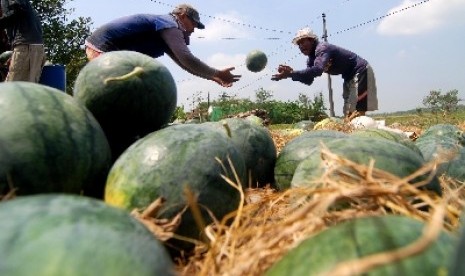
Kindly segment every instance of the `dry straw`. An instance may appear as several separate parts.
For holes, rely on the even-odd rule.
[[[374,167],[374,161],[367,166],[358,164],[334,154],[327,149],[322,149],[321,156],[329,166],[329,170],[320,178],[312,183],[314,188],[293,188],[283,192],[279,192],[269,187],[243,190],[240,182],[225,178],[228,183],[239,191],[241,198],[239,208],[220,221],[213,218],[214,223],[205,226],[202,217],[196,217],[197,225],[203,229],[203,236],[197,240],[179,236],[174,233],[179,224],[183,212],[194,210],[194,215],[202,207],[197,204],[193,195],[189,190],[184,190],[188,203],[184,210],[173,219],[157,219],[157,213],[165,202],[162,198],[158,199],[143,211],[133,210],[132,215],[144,223],[159,240],[166,242],[172,239],[179,239],[196,244],[193,254],[178,260],[177,269],[180,275],[232,275],[263,275],[267,270],[290,250],[294,248],[301,242],[325,229],[341,222],[359,217],[393,214],[404,215],[427,223],[423,234],[413,243],[404,247],[339,264],[327,275],[355,275],[364,273],[378,266],[421,253],[434,241],[441,229],[453,232],[458,229],[460,217],[465,203],[463,183],[445,176],[439,177],[443,192],[443,197],[421,189],[428,181],[413,183],[418,176],[432,176],[438,164],[447,160],[438,160],[427,164],[415,173],[405,178],[400,178]],[[291,137],[278,137],[273,137],[279,151]],[[15,191],[9,178],[10,192],[0,198],[5,201],[14,198]]]
[[[445,194],[441,197],[420,188],[428,183],[429,179],[412,184],[413,180],[422,175],[433,176],[437,163],[431,162],[410,176],[402,179],[374,167],[374,161],[367,166],[358,164],[331,153],[328,149],[323,149],[321,156],[325,161],[331,163],[330,170],[314,183],[317,188],[294,188],[280,193],[270,188],[242,190],[240,183],[226,180],[241,193],[241,203],[237,211],[230,214],[220,222],[209,225],[204,229],[207,242],[199,242],[194,255],[178,263],[179,275],[261,275],[290,250],[306,239],[335,224],[358,217],[397,214],[407,216],[427,223],[424,233],[417,241],[403,248],[340,264],[330,275],[338,275],[341,270],[354,275],[366,272],[378,266],[421,253],[435,240],[440,230],[455,231],[459,225],[459,219],[463,205],[463,192],[460,183],[451,179],[440,178]]]

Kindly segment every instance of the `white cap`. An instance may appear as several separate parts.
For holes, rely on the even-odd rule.
[[[306,27],[308,28],[304,28],[300,30],[299,30],[295,36],[292,41],[293,44],[297,44],[298,41],[303,38],[311,38],[315,40],[318,40],[318,36],[315,34],[313,32],[310,28]]]

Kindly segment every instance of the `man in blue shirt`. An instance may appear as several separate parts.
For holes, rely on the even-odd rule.
[[[240,75],[234,75],[230,72],[236,68],[232,67],[221,70],[216,69],[209,66],[193,55],[188,48],[190,35],[194,32],[194,28],[203,29],[205,26],[201,23],[198,12],[191,5],[185,4],[180,4],[169,14],[162,15],[142,14],[138,14],[119,18],[108,23],[95,30],[86,41],[86,51],[88,59],[91,60],[106,52],[122,50],[126,50],[139,52],[155,58],[159,57],[166,53],[181,67],[192,74],[210,80],[214,81],[225,87],[230,87],[232,84],[240,79]]]
[[[9,40],[9,44],[12,46],[13,50],[6,81],[23,81],[38,82],[45,62],[45,51],[43,43],[42,30],[41,22],[37,13],[28,0],[0,0],[2,15],[0,18],[0,28],[5,29]]]
[[[279,65],[278,69],[278,73],[272,76],[272,80],[282,80],[290,77],[294,81],[298,81],[308,85],[312,84],[315,77],[321,76],[323,72],[333,75],[341,75],[344,81],[343,86],[343,97],[344,101],[343,114],[349,118],[355,115],[365,115],[366,111],[378,110],[378,105],[376,85],[374,74],[372,68],[366,60],[354,53],[341,47],[324,42],[320,42],[318,38],[308,27],[298,31],[292,42],[297,45],[302,53],[308,57],[307,64],[307,68],[302,70],[294,70],[290,66],[284,65]]]

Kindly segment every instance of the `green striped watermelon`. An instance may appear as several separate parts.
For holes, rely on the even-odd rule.
[[[438,175],[444,174],[456,180],[461,181],[465,181],[465,147],[461,147],[458,151],[456,155],[454,156],[449,160],[444,163],[441,164],[438,168]]]
[[[427,161],[433,160],[441,155],[446,154],[456,154],[459,149],[464,145],[465,137],[462,131],[456,126],[448,124],[438,124],[430,127],[422,133],[422,134],[415,142],[415,144],[420,150]]]
[[[116,161],[110,171],[107,181],[105,193],[105,201],[110,204],[130,211],[136,208],[143,209],[159,197],[166,198],[166,203],[158,215],[162,218],[172,218],[182,210],[187,204],[185,188],[190,190],[202,208],[202,215],[206,223],[210,223],[212,219],[207,209],[218,219],[237,208],[240,200],[240,193],[223,179],[222,174],[237,183],[236,179],[228,160],[230,160],[242,184],[247,178],[243,156],[239,153],[229,137],[222,133],[202,124],[187,124],[170,126],[152,133],[139,140],[129,147]],[[177,230],[177,234],[198,239],[200,231],[195,223],[192,213],[188,210],[183,214],[181,224]],[[182,244],[181,248],[189,248],[189,245]]]
[[[6,193],[10,185],[18,189],[16,195],[25,195],[43,193],[68,193],[83,194],[102,198],[106,176],[111,164],[111,153],[106,137],[100,126],[91,113],[83,106],[70,96],[56,89],[38,84],[26,82],[8,82],[0,84],[0,193]]]
[[[331,227],[305,240],[289,252],[266,272],[266,276],[283,275],[295,276],[306,275],[327,275],[336,265],[345,261],[356,260],[363,257],[404,247],[412,243],[421,236],[426,224],[409,217],[386,215],[387,216],[358,218],[347,221]],[[456,239],[447,232],[442,231],[436,241],[422,253],[405,259],[375,268],[364,275],[446,275]]]
[[[266,54],[262,51],[258,50],[253,50],[247,54],[246,59],[246,68],[252,72],[259,72],[263,70],[266,66],[267,62],[267,58]]]
[[[269,130],[262,126],[241,118],[229,118],[216,122],[205,123],[212,126],[228,135],[228,132],[233,143],[239,152],[243,155],[247,169],[250,175],[250,180],[246,183],[244,183],[244,187],[248,187],[249,182],[252,187],[262,187],[268,184],[274,185],[274,176],[273,172],[277,156],[277,150]]]
[[[97,275],[101,276],[130,275],[175,275],[174,266],[164,246],[138,221],[127,212],[109,206],[98,200],[80,196],[56,194],[20,197],[0,203],[0,275],[33,275],[38,276],[61,275]]]
[[[255,115],[250,115],[244,118],[244,119],[249,122],[256,125],[261,126],[263,126],[264,122],[265,121],[261,118]]]
[[[274,174],[276,185],[279,190],[284,190],[289,188],[295,171],[297,167],[301,162],[312,154],[321,143],[325,143],[332,140],[348,137],[348,135],[342,132],[334,130],[317,130],[313,131],[305,132],[288,142],[282,149],[277,158],[274,170]]]
[[[391,131],[383,129],[375,128],[362,128],[364,129],[359,129],[351,133],[352,136],[365,137],[379,138],[386,139],[400,143],[408,147],[421,155],[423,154],[420,150],[410,138],[405,135]]]
[[[375,168],[383,170],[399,177],[405,177],[410,175],[422,167],[426,163],[420,154],[405,146],[399,143],[385,139],[350,136],[350,138],[333,140],[326,143],[325,145],[331,152],[357,163],[367,165],[373,159]],[[303,187],[316,185],[313,181],[324,175],[327,169],[321,156],[319,148],[316,151],[299,164],[295,171],[290,187]],[[424,187],[439,194],[443,194],[438,180],[435,176],[432,181]]]
[[[454,125],[450,124],[437,124],[431,126],[423,132],[419,138],[417,140],[421,140],[431,136],[432,137],[447,137],[451,138],[455,140],[461,145],[465,145],[465,137],[464,133],[461,129]]]
[[[313,121],[309,120],[304,120],[299,122],[295,124],[294,123],[294,128],[299,129],[305,130],[306,131],[310,131],[314,129],[315,123]]]
[[[465,275],[465,263],[463,259],[465,255],[465,223],[464,225],[465,217],[465,213],[462,213],[460,220],[461,221],[461,225],[459,230],[458,231],[458,241],[453,253],[451,257],[451,265],[449,271],[448,276],[461,276]]]
[[[0,54],[0,66],[2,66],[12,57],[13,51],[9,50],[10,51],[5,51]]]
[[[107,53],[89,62],[80,72],[76,80],[73,92],[74,97],[81,102],[90,110],[101,125],[108,139],[115,159],[130,145],[139,138],[161,128],[169,122],[175,110],[177,98],[176,85],[170,72],[163,64],[148,56],[140,53],[128,51],[116,51]]]

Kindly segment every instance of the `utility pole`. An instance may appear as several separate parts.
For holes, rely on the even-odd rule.
[[[333,94],[332,86],[332,82],[330,74],[327,74],[328,78],[328,85],[329,95],[330,113],[330,117],[335,117],[334,107]],[[325,13],[322,14],[323,24],[323,38],[326,43],[327,41],[327,34],[326,21],[326,17]]]

